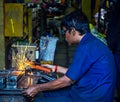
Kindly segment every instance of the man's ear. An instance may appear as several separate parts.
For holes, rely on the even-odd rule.
[[[72,31],[73,37],[76,33],[76,29],[73,27],[71,31]]]

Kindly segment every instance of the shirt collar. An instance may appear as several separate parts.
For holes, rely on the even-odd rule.
[[[91,33],[86,33],[84,37],[81,39],[80,43],[84,42],[84,41],[92,35]]]

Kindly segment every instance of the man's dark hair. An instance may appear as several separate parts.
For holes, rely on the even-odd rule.
[[[79,10],[73,12],[65,16],[63,20],[62,21],[61,26],[65,27],[67,30],[72,31],[70,30],[74,27],[77,31],[79,31],[81,35],[86,34],[84,33],[89,33],[90,32],[89,23],[87,16],[79,9]]]

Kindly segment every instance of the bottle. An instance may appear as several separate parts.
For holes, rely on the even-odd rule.
[[[39,57],[40,53],[39,55],[40,51],[39,53],[39,47],[36,47],[35,54],[35,61],[38,62],[39,62]]]

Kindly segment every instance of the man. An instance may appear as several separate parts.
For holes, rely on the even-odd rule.
[[[63,19],[62,24],[66,39],[69,45],[70,45],[74,43],[78,43],[78,46],[76,50],[74,55],[73,60],[69,68],[65,68],[60,66],[50,65],[42,65],[51,68],[55,72],[62,73],[65,75],[53,81],[47,83],[34,85],[29,87],[27,90],[23,91],[23,94],[28,96],[35,97],[35,98],[34,102],[113,102],[114,93],[115,85],[115,78],[116,80],[115,74],[116,74],[114,61],[113,56],[111,52],[106,45],[99,40],[90,33],[89,24],[88,20],[86,16],[80,9],[69,14]],[[43,93],[43,97],[39,98],[36,97],[38,93],[40,93],[41,92]]]

